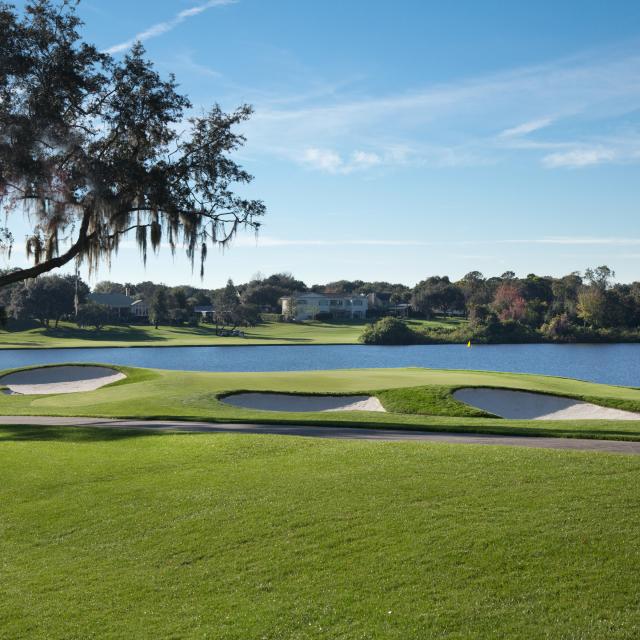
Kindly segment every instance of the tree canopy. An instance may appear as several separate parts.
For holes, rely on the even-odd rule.
[[[126,235],[132,233],[145,260],[149,247],[158,251],[164,239],[173,253],[181,245],[193,264],[198,257],[202,274],[208,246],[225,245],[241,227],[257,230],[265,210],[264,203],[235,195],[233,187],[249,183],[253,177],[229,157],[246,139],[233,129],[251,116],[251,106],[243,105],[231,113],[224,113],[218,105],[197,116],[189,116],[191,105],[187,97],[179,93],[173,76],[163,80],[146,58],[142,44],[136,44],[122,60],[116,60],[80,39],[81,23],[72,4],[65,1],[29,0],[20,16],[12,6],[0,1],[0,205],[8,223],[0,228],[0,248],[10,253],[15,241],[11,223],[21,213],[31,226],[25,248],[33,266],[0,274],[0,286],[32,278],[77,259],[94,268],[102,261],[109,261]]]

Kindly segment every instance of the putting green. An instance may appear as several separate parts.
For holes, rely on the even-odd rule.
[[[94,391],[65,395],[29,396],[0,396],[0,415],[81,416],[219,421],[293,424],[334,424],[356,426],[528,435],[547,435],[640,440],[640,421],[584,420],[541,421],[500,419],[456,401],[452,394],[462,387],[491,387],[539,392],[569,397],[603,406],[630,411],[640,411],[640,390],[545,376],[467,371],[413,369],[376,369],[264,373],[206,373],[113,367],[124,373],[128,378]],[[298,413],[245,409],[231,406],[220,401],[220,397],[233,393],[266,391],[298,394],[357,395],[372,395],[380,400],[387,412],[320,412]]]

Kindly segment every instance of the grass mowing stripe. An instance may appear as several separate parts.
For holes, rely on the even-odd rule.
[[[166,419],[292,424],[337,425],[508,434],[640,440],[640,421],[531,421],[481,417],[482,413],[451,398],[451,390],[466,386],[498,387],[549,393],[583,399],[607,406],[631,410],[640,409],[640,390],[547,376],[469,371],[433,370],[416,368],[257,373],[210,373],[155,370],[115,367],[125,372],[130,378],[91,392],[34,396],[0,395],[0,415],[32,415]],[[258,391],[337,394],[346,393],[377,394],[388,404],[389,413],[362,412],[296,413],[240,409],[219,401],[219,397],[235,391]]]
[[[105,327],[98,331],[92,328],[79,328],[73,323],[61,322],[58,328],[41,326],[34,323],[20,323],[10,330],[0,330],[0,349],[66,348],[83,347],[121,347],[208,346],[277,345],[356,344],[369,321],[334,321],[330,322],[312,321],[300,323],[262,322],[256,326],[243,329],[244,337],[225,337],[216,335],[214,326],[204,324],[197,327],[172,327],[162,326],[157,329],[152,326],[130,326],[122,325]],[[451,317],[432,320],[410,320],[408,325],[417,330],[424,328],[456,328],[468,321]]]
[[[619,639],[637,638],[640,628],[640,542],[640,459],[596,454],[406,443],[337,442],[263,436],[157,435],[55,427],[0,429],[0,574],[0,637],[56,640],[72,638],[201,638],[238,639],[467,638],[471,637]]]

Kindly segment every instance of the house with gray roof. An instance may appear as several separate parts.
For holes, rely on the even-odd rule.
[[[310,293],[299,293],[281,298],[282,314],[285,319],[298,321],[314,319],[321,315],[330,316],[335,319],[365,319],[368,307],[368,300],[365,295],[357,294],[347,295]]]
[[[136,300],[128,295],[117,293],[90,293],[88,296],[88,301],[108,307],[116,312],[119,318],[133,316],[139,318],[148,317],[148,308],[146,304],[143,300]]]

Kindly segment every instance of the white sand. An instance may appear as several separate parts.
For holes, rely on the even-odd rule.
[[[262,393],[240,393],[224,397],[220,401],[236,407],[250,409],[270,411],[297,412],[363,411],[385,412],[384,408],[377,398],[369,396],[317,396]]]
[[[455,399],[498,416],[510,419],[551,420],[640,420],[640,413],[626,411],[604,407],[576,400],[545,394],[499,389],[478,388],[467,388],[456,391],[453,395]]]
[[[37,394],[55,394],[91,391],[127,377],[120,372],[109,367],[65,365],[24,370],[0,377],[0,386],[8,387],[9,393],[30,395]]]

